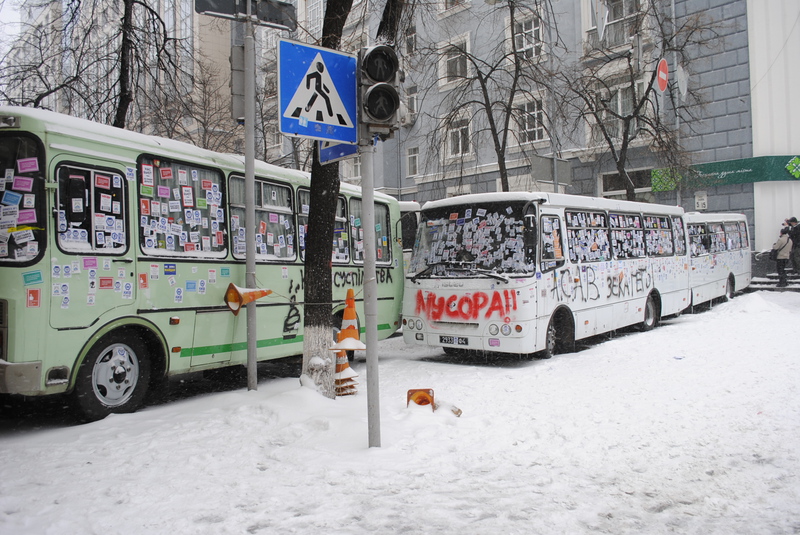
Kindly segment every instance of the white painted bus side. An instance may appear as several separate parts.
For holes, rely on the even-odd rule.
[[[749,285],[752,279],[751,266],[751,244],[746,216],[742,214],[728,213],[706,213],[692,212],[686,214],[686,221],[689,238],[690,262],[689,283],[692,295],[692,305],[695,306],[722,297],[732,297],[736,291],[741,291]]]

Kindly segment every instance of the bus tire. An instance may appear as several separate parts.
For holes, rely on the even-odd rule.
[[[728,278],[726,283],[724,301],[728,301],[733,299],[735,294],[735,279],[733,275],[734,274],[730,274]]]
[[[146,346],[140,339],[117,332],[112,332],[102,337],[90,350],[78,369],[73,396],[79,411],[84,421],[94,421],[102,419],[112,413],[130,413],[138,409],[146,395],[151,371],[150,363],[146,355]]]
[[[660,317],[658,298],[651,294],[647,298],[644,309],[644,318],[640,326],[640,330],[644,332],[652,330],[658,325]]]
[[[541,359],[549,359],[558,353],[574,351],[574,329],[571,319],[567,313],[561,311],[554,314],[549,321],[545,337],[545,348],[537,355]]]

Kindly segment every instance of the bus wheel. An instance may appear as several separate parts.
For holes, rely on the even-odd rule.
[[[649,331],[653,329],[657,326],[659,318],[658,307],[656,299],[651,295],[649,295],[645,304],[644,315],[644,320],[640,325],[641,331]]]
[[[568,319],[566,314],[562,312],[554,314],[548,325],[545,338],[545,348],[537,354],[540,359],[549,359],[558,353],[574,351],[574,330],[572,326],[572,322]]]
[[[145,355],[145,345],[138,339],[111,334],[100,339],[89,352],[79,368],[73,395],[77,403],[78,408],[87,422],[101,419],[112,413],[132,413],[140,406],[146,393],[150,377],[150,364]]]
[[[734,299],[735,289],[735,282],[734,275],[730,274],[726,283],[725,294],[725,300],[728,301]]]

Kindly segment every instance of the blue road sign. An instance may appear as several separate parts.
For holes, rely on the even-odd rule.
[[[358,140],[356,56],[329,49],[286,40],[280,40],[278,58],[279,81],[278,90],[280,117],[279,126],[280,132],[286,135],[355,144]]]
[[[319,156],[319,160],[321,164],[331,163],[337,161],[349,158],[358,155],[359,146],[352,144],[345,144],[326,141],[322,141],[318,144]]]

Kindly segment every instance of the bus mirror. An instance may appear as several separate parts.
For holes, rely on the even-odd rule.
[[[67,184],[67,202],[66,211],[68,215],[68,219],[70,223],[83,223],[87,217],[87,206],[85,206],[86,192],[86,181],[81,177],[69,177]]]

